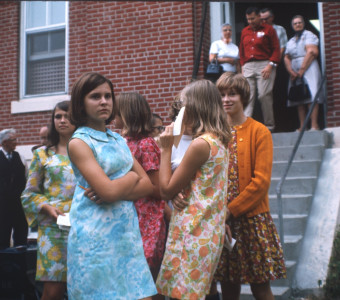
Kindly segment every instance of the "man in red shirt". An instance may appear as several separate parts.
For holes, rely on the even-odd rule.
[[[262,23],[259,9],[255,7],[249,7],[246,11],[246,16],[249,26],[245,27],[242,31],[239,49],[240,61],[242,68],[242,72],[249,82],[251,90],[250,99],[249,103],[245,110],[246,116],[252,116],[257,91],[263,115],[264,123],[269,130],[273,131],[275,126],[273,110],[273,97],[272,93],[276,72],[277,65],[280,61],[280,46],[276,31],[272,26],[264,23]]]

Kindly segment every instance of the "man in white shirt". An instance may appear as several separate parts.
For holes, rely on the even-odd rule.
[[[28,227],[25,215],[22,206],[20,196],[25,187],[26,181],[26,169],[25,164],[22,160],[18,152],[14,151],[16,147],[17,143],[16,133],[15,129],[5,129],[0,132],[0,143],[2,147],[0,150],[0,249],[4,249],[10,247],[10,242],[12,230],[13,230],[13,238],[14,246],[27,245],[27,241]]]

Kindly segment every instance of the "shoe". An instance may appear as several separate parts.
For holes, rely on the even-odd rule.
[[[310,131],[319,131],[321,129],[319,128],[311,128]]]

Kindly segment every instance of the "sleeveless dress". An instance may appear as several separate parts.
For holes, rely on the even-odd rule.
[[[45,150],[45,145],[35,150],[33,154],[33,158],[30,166],[28,179],[26,187],[22,194],[21,199],[28,223],[30,227],[38,226],[36,281],[57,281],[66,282],[67,271],[66,267],[68,231],[61,230],[52,218],[40,212],[42,204],[48,204],[57,208],[64,213],[68,213],[70,209],[76,181],[68,156],[57,154],[53,151],[49,150],[47,155]]]
[[[110,299],[138,299],[150,296],[157,293],[149,268],[144,255],[143,246],[138,223],[138,219],[133,201],[119,201],[112,203],[96,204],[84,195],[84,190],[79,185],[88,188],[88,184],[74,164],[71,164],[78,182],[75,192],[70,213],[71,228],[68,243],[68,271],[67,282],[69,299],[86,299],[91,300]],[[133,158],[129,149],[124,140],[120,135],[109,130],[105,132],[98,131],[88,127],[79,127],[71,137],[83,140],[91,149],[100,166],[111,180],[124,176],[133,167]]]
[[[217,138],[210,134],[205,134],[199,137],[210,143],[210,154],[208,159],[200,168],[184,192],[189,205],[182,211],[173,210],[165,253],[160,272],[157,279],[157,288],[159,293],[177,299],[204,299],[209,292],[212,279],[222,251],[225,234],[225,228],[227,192],[226,188],[228,167],[228,151],[221,142]]]

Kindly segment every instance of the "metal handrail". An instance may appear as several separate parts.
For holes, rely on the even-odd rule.
[[[325,81],[326,77],[326,75],[322,76],[321,82],[317,92],[311,104],[305,120],[302,128],[300,132],[289,159],[288,162],[287,166],[281,178],[276,187],[276,191],[278,204],[279,228],[279,232],[282,248],[284,248],[284,237],[283,220],[282,197],[282,186],[285,180],[299,146],[305,131],[305,129],[310,118],[312,112],[317,102],[317,100],[322,90],[322,87]]]

